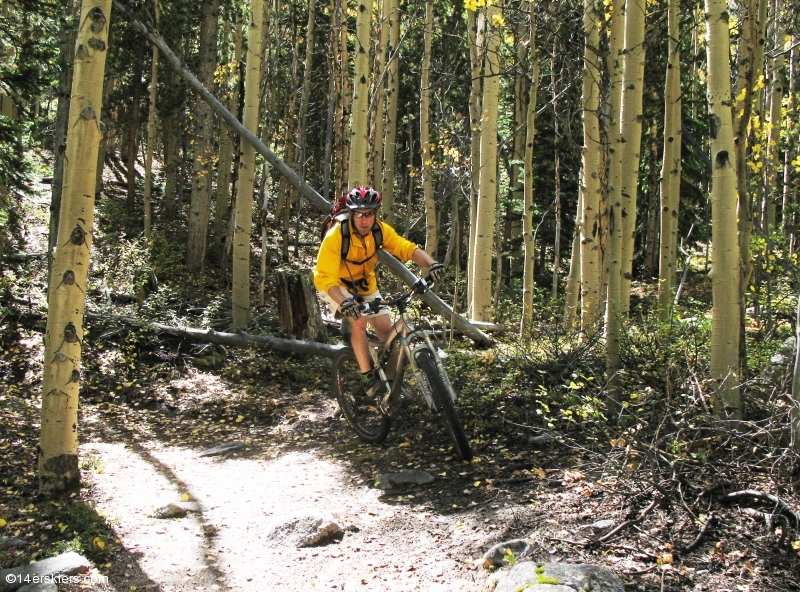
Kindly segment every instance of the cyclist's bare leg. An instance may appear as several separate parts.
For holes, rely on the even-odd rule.
[[[390,315],[386,314],[379,315],[372,315],[367,317],[370,324],[372,326],[380,341],[384,342],[388,336],[392,328],[392,323]],[[385,370],[386,370],[388,380],[392,380],[394,377],[394,366],[390,364]]]
[[[366,331],[366,326],[367,320],[364,315],[355,320],[351,319],[352,331],[350,338],[350,342],[360,369],[362,373],[372,370],[372,362],[368,347],[368,343]]]

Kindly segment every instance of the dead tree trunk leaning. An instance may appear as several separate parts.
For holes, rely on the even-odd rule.
[[[160,49],[164,55],[164,59],[170,63],[182,77],[219,116],[225,120],[240,137],[253,146],[287,181],[291,185],[312,203],[322,212],[330,211],[331,203],[323,198],[318,192],[300,178],[284,161],[279,158],[256,136],[242,125],[233,114],[228,111],[216,97],[202,85],[199,81],[180,61],[164,41],[160,34],[137,19],[133,13],[120,0],[114,0],[114,7],[128,16],[129,23]],[[461,316],[457,314],[435,294],[428,292],[422,298],[434,311],[444,317],[453,319],[457,329],[480,345],[492,345],[492,340]],[[403,282],[410,286],[417,277],[396,258],[381,250],[379,254],[379,260]]]

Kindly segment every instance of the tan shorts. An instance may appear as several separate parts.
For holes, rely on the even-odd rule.
[[[327,293],[319,291],[318,293],[321,300],[327,304],[332,313],[336,316],[340,316],[339,306]],[[377,299],[383,299],[379,291],[376,291],[368,295],[360,296],[361,299],[365,302],[371,302]],[[381,307],[378,313],[368,315],[370,316],[374,316],[390,314],[390,311],[388,307]],[[354,296],[344,287],[340,286],[340,289],[348,299]]]

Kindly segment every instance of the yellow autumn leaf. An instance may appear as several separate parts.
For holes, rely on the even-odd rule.
[[[473,485],[475,486],[473,487],[480,487],[481,483],[481,481],[479,480],[477,481],[475,481]]]
[[[183,493],[181,496],[181,500],[184,501],[189,501],[190,497],[187,493]]]
[[[101,550],[105,548],[106,544],[100,537],[95,537],[92,542],[97,547]]]
[[[7,523],[5,519],[0,518],[0,528],[5,527]]]
[[[236,418],[235,422],[237,423],[241,423],[243,421],[244,417],[245,416],[240,415]]]

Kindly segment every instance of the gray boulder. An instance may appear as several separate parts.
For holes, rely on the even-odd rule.
[[[68,552],[61,555],[49,558],[30,564],[10,569],[0,570],[0,592],[13,592],[27,585],[32,584],[46,583],[60,576],[68,576],[88,572],[90,567],[89,560],[74,552]]]
[[[327,543],[335,539],[340,539],[344,533],[342,527],[327,513],[312,511],[302,511],[280,517],[267,526],[266,537],[267,541],[276,546],[305,547],[315,546]]]
[[[495,583],[494,592],[518,592],[522,590],[529,592],[625,592],[624,586],[620,579],[611,571],[594,565],[583,564],[522,562],[507,570],[502,570],[491,576],[490,583]]]
[[[391,489],[396,485],[420,485],[430,483],[434,481],[434,477],[430,474],[426,472],[418,470],[403,470],[398,472],[387,474],[382,474],[377,476],[375,482],[375,487],[385,490]]]
[[[189,513],[196,513],[201,511],[199,503],[191,501],[185,502],[176,502],[170,503],[156,510],[154,514],[155,517],[160,519],[175,518],[180,518],[184,517]]]

